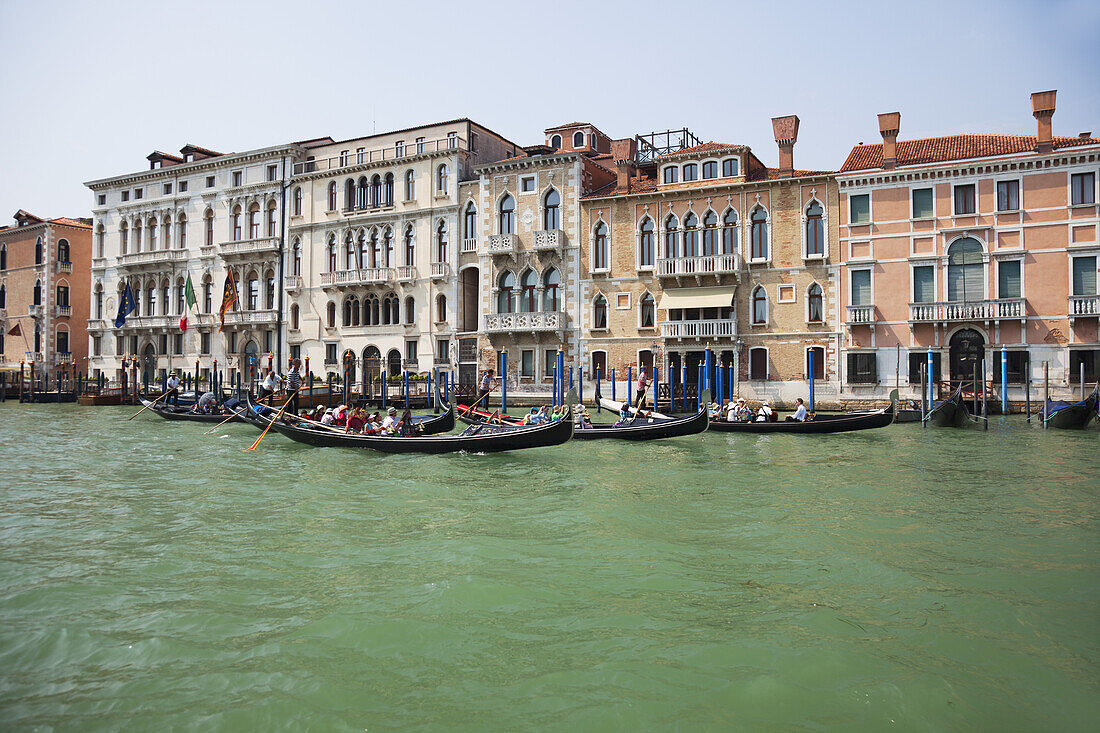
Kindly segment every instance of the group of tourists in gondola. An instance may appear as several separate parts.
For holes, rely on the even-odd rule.
[[[342,403],[334,408],[321,405],[296,417],[299,422],[311,423],[335,430],[343,430],[346,434],[411,437],[418,432],[410,409],[406,409],[398,418],[396,408],[392,406],[388,407],[384,416],[379,411],[369,412],[363,408],[356,408]]]
[[[715,403],[710,404],[710,418],[714,421],[734,423],[769,422],[779,422],[778,412],[770,404],[768,400],[763,400],[759,409],[755,411],[748,407],[747,402],[742,396],[735,401],[731,398],[725,406]],[[805,422],[813,419],[806,407],[803,399],[799,396],[796,400],[796,409],[794,414],[786,417],[784,422]]]

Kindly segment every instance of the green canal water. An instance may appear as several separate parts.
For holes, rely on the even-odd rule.
[[[8,405],[0,407],[0,723],[4,729],[193,730],[690,730],[842,728],[852,730],[1087,730],[1100,718],[1100,535],[1097,524],[1100,429],[1077,433],[1030,429],[1019,419],[992,421],[989,433],[899,427],[835,436],[697,436],[650,444],[584,443],[491,456],[389,457],[338,449],[310,449],[270,434],[255,453],[241,453],[257,433],[243,424],[205,438],[199,425],[167,423],[147,414],[127,423],[133,409]]]

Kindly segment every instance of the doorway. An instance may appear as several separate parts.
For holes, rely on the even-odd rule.
[[[950,372],[952,381],[973,380],[976,367],[984,356],[984,336],[974,329],[962,329],[950,337]]]

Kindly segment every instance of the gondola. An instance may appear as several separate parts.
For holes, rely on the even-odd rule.
[[[167,420],[187,421],[205,423],[219,423],[224,421],[234,413],[240,411],[241,415],[235,415],[227,422],[247,422],[243,416],[245,407],[243,403],[238,407],[230,411],[214,414],[209,414],[192,412],[190,407],[153,404],[150,400],[140,398],[141,403],[152,412]]]
[[[1073,403],[1047,400],[1047,416],[1046,421],[1049,426],[1061,429],[1084,429],[1093,418],[1097,416],[1098,406],[1100,399],[1100,387],[1096,387],[1086,399]]]
[[[412,415],[412,422],[418,429],[418,433],[423,436],[427,436],[450,432],[456,426],[454,405],[448,405],[447,410],[439,415]],[[256,410],[257,405],[248,397],[247,402],[249,421],[262,427],[266,427],[268,420]],[[300,421],[303,426],[315,425],[319,428],[330,430],[327,426],[321,426],[309,421],[289,415],[289,422]],[[279,410],[272,407],[273,414]]]
[[[610,424],[586,424],[574,431],[574,439],[588,440],[611,438],[638,441],[643,441],[700,434],[708,429],[709,415],[706,404],[696,414],[679,417],[637,417],[632,421],[622,425]]]
[[[496,412],[490,412],[460,404],[457,407],[457,416],[460,421],[468,425],[477,425],[487,423],[493,423],[516,426],[522,425],[522,418],[506,415],[501,415]]]
[[[949,398],[934,405],[931,410],[925,418],[927,422],[936,427],[950,427],[961,428],[971,426],[970,414],[962,397],[963,388],[961,384]]]
[[[844,432],[885,427],[891,424],[894,416],[895,406],[893,401],[890,406],[879,410],[854,412],[841,414],[815,414],[812,419],[804,422],[792,421],[766,422],[729,422],[722,420],[709,421],[709,430],[720,432],[743,433],[771,433],[820,434]]]

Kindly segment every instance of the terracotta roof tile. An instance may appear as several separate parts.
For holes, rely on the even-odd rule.
[[[59,218],[51,219],[49,223],[53,223],[82,228],[91,228],[91,224],[88,222],[66,217],[61,217]]]
[[[910,140],[898,140],[897,145],[897,166],[916,165],[1033,152],[1036,145],[1036,136],[1030,135],[981,134],[963,134],[958,135]],[[882,143],[853,146],[840,172],[882,168]],[[1055,149],[1100,143],[1096,138],[1054,137],[1053,141]]]
[[[581,197],[586,199],[655,192],[657,188],[657,178],[643,175],[632,177],[628,182],[628,187],[624,189],[619,187],[617,181],[613,181]]]
[[[669,153],[662,154],[659,158],[690,154],[719,151],[742,147],[743,146],[712,141],[704,143]]]
[[[747,180],[754,181],[773,180],[777,180],[781,178],[779,169],[768,167],[762,170],[754,171],[753,175],[749,176]],[[814,176],[827,175],[834,173],[834,171],[827,171],[805,170],[795,169],[792,173],[792,177]]]

